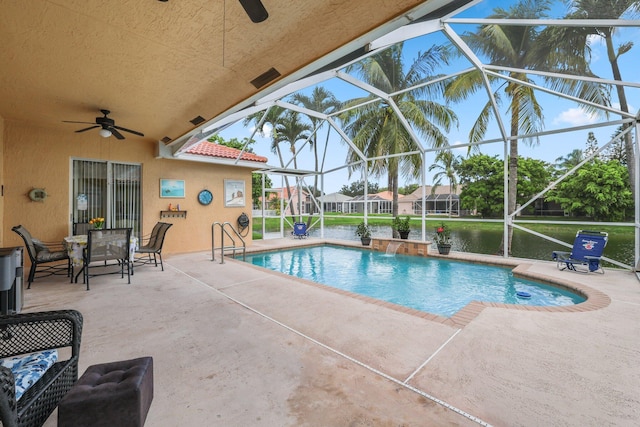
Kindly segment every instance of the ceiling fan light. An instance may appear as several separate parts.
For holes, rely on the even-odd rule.
[[[104,129],[104,128],[99,131],[100,136],[107,138],[111,136],[112,134],[112,132],[108,129]]]

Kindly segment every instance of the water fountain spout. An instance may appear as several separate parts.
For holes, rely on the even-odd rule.
[[[397,249],[404,243],[402,242],[392,242],[394,241],[390,242],[389,243],[386,249],[386,255],[395,255],[397,251]]]

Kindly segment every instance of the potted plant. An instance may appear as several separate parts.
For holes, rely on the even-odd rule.
[[[362,244],[363,245],[367,246],[370,244],[371,240],[371,227],[363,221],[359,224],[358,225],[356,229],[355,234],[360,237]]]
[[[440,254],[448,255],[450,251],[451,247],[450,229],[443,223],[436,228],[435,240],[438,250]]]
[[[404,219],[397,217],[394,218],[392,228],[399,233],[401,239],[407,239],[410,231],[410,217],[407,215]]]

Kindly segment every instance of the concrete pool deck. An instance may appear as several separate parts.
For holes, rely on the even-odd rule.
[[[72,308],[84,313],[84,326],[79,371],[93,364],[149,355],[154,357],[155,396],[145,426],[368,426],[461,425],[529,426],[548,425],[583,426],[630,426],[640,424],[640,283],[631,271],[607,269],[605,275],[559,272],[553,262],[520,260],[528,272],[588,286],[606,299],[584,311],[525,310],[483,305],[469,320],[459,324],[421,316],[351,296],[226,258],[224,264],[211,261],[211,252],[165,256],[165,271],[149,266],[137,268],[130,285],[115,275],[92,278],[91,291],[62,277],[39,279],[25,293],[24,312]],[[252,250],[322,242],[318,239],[280,239],[254,243]],[[55,413],[44,426],[56,426]],[[497,263],[501,258],[474,256]]]

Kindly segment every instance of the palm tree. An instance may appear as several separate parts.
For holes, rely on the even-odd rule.
[[[568,2],[572,8],[572,12],[566,16],[566,19],[618,19],[624,16],[636,15],[640,10],[640,1],[636,0],[575,0]],[[574,37],[563,37],[569,43],[583,47],[582,55],[590,59],[590,36],[597,36],[605,40],[607,55],[611,68],[614,80],[622,81],[618,58],[633,48],[633,42],[629,41],[621,44],[615,49],[613,39],[615,28],[609,27],[585,27],[566,31]],[[632,133],[628,132],[625,136],[624,144],[631,187],[634,198],[636,193],[635,184],[635,166]],[[621,111],[629,113],[629,109],[623,85],[616,85],[616,89]],[[628,123],[623,126],[623,130],[633,125]]]
[[[556,168],[563,172],[565,172],[576,166],[583,161],[584,157],[583,151],[580,149],[575,149],[569,153],[565,156],[558,157],[555,161],[556,163]]]
[[[281,142],[278,137],[278,124],[281,122],[286,110],[279,106],[271,106],[268,110],[255,113],[246,117],[243,121],[243,125],[246,126],[252,123],[264,127],[267,125],[272,128],[271,137],[271,151],[278,156],[279,162],[281,167],[284,168],[285,164],[279,143]],[[287,175],[284,176],[285,184],[286,200],[291,200],[291,193],[289,181]],[[290,209],[293,217],[295,217],[295,206],[290,205]],[[258,131],[262,133],[262,129]]]
[[[336,111],[341,104],[333,94],[323,87],[317,85],[312,92],[311,96],[309,96],[299,93],[293,95],[293,101],[311,110],[322,113],[330,114]],[[317,142],[318,130],[312,134],[310,141],[311,147],[314,151],[315,169],[316,172],[324,168],[320,164],[318,152],[318,140]],[[309,116],[313,127],[315,129],[322,125],[320,119],[314,116]],[[325,154],[322,161],[323,165],[324,163],[330,130],[331,129],[327,129],[325,144]],[[310,215],[307,225],[310,225],[311,217],[315,210],[312,203],[309,211]],[[318,188],[318,175],[314,176],[314,190]]]
[[[458,121],[453,110],[434,101],[442,92],[444,88],[441,84],[427,85],[411,91],[402,91],[433,78],[427,74],[439,65],[447,62],[448,55],[446,49],[441,46],[434,46],[425,52],[420,52],[414,62],[406,69],[403,60],[403,42],[351,65],[348,69],[370,85],[389,94],[398,93],[391,98],[407,121],[420,137],[424,138],[428,144],[435,148],[448,146],[447,137],[438,126],[447,131]],[[417,145],[388,101],[382,99],[379,103],[367,102],[378,98],[371,96],[355,99],[345,104],[347,108],[365,103],[358,108],[348,109],[341,116],[345,131],[359,150],[368,158],[374,158],[369,162],[355,164],[349,171],[367,167],[374,176],[380,176],[386,172],[388,176],[388,187],[393,195],[392,213],[394,217],[398,215],[398,175],[417,178],[422,168],[422,157],[418,154],[400,156],[384,157],[418,150]],[[355,151],[350,150],[347,156],[347,162],[351,164],[361,160]]]
[[[572,51],[570,46],[550,42],[556,34],[551,30],[541,30],[531,26],[515,26],[493,24],[481,26],[476,33],[466,33],[463,39],[471,48],[487,57],[492,64],[524,70],[533,69],[587,75],[592,75],[587,62]],[[509,101],[508,110],[510,114],[509,131],[511,137],[533,133],[541,130],[543,126],[543,113],[533,88],[518,83],[511,80],[506,80],[492,93],[497,104],[501,105],[503,101],[503,93]],[[524,19],[545,18],[550,7],[550,0],[523,0],[508,10],[497,8],[489,19]],[[606,105],[608,101],[600,86],[578,81],[566,81],[556,78],[548,77],[544,80],[555,89]],[[476,70],[454,78],[448,85],[445,94],[449,99],[456,101],[465,99],[485,86],[481,70]],[[509,143],[508,184],[508,213],[512,214],[516,210],[517,189],[518,138],[512,138]],[[470,142],[477,142],[482,140],[486,132],[489,120],[495,112],[489,99],[484,106],[472,128],[469,135]],[[533,83],[526,73],[521,71],[509,71],[507,76],[521,81]],[[509,224],[507,249],[510,254],[513,229]],[[537,139],[525,139],[526,143],[537,144]],[[504,253],[504,240],[499,251]],[[498,81],[495,77],[492,82]]]
[[[274,128],[274,135],[272,143],[272,147],[279,147],[280,143],[288,143],[293,161],[294,169],[298,169],[297,162],[297,153],[295,145],[297,141],[309,139],[312,128],[310,125],[300,120],[300,115],[297,111],[287,110],[279,119]],[[293,204],[289,204],[293,216],[295,222],[295,210]],[[289,185],[287,179],[287,192],[289,201],[291,196]],[[302,194],[298,194],[298,197],[302,197]]]
[[[452,150],[443,150],[438,152],[435,158],[435,162],[429,167],[428,171],[439,170],[433,177],[435,181],[432,190],[433,194],[439,185],[441,185],[443,178],[448,179],[449,183],[449,217],[451,217],[453,195],[457,191],[458,183],[455,168],[459,162],[459,157],[453,155]]]

